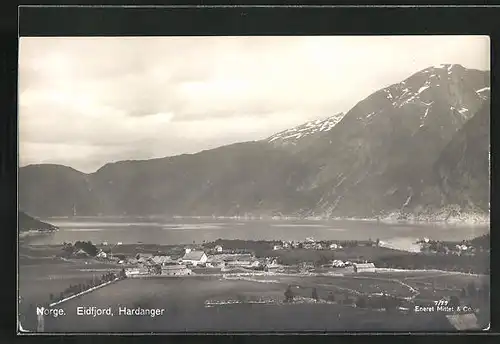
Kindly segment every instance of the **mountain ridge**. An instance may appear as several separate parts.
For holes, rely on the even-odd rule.
[[[436,208],[443,207],[442,196],[448,204],[453,204],[458,196],[444,190],[441,184],[429,181],[430,192],[420,191],[422,183],[430,179],[432,167],[448,145],[468,122],[474,130],[475,114],[489,103],[490,72],[467,69],[459,65],[445,65],[441,67],[430,67],[413,74],[401,82],[378,90],[359,102],[347,112],[309,122],[273,135],[263,140],[238,143],[200,152],[156,159],[124,161],[106,164],[92,174],[79,174],[75,169],[53,172],[54,167],[32,167],[20,174],[20,203],[34,214],[67,215],[75,203],[84,215],[112,214],[117,215],[133,214],[206,215],[230,216],[245,214],[285,214],[301,216],[346,217],[379,217],[405,209],[409,205],[418,212],[420,204],[414,204],[415,200],[432,203]],[[484,176],[477,173],[477,183],[484,188]],[[53,197],[49,202],[40,202],[41,195]],[[474,195],[475,202],[484,210],[484,204]],[[467,159],[465,165],[458,167],[465,171],[471,159]],[[483,147],[485,139],[476,141]],[[470,134],[464,140],[474,140]],[[457,201],[463,209],[466,203]],[[483,127],[490,124],[479,121]]]

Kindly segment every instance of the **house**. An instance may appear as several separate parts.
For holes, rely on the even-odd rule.
[[[137,262],[142,264],[146,264],[146,263],[150,262],[153,257],[153,254],[149,253],[140,253],[136,255]]]
[[[335,260],[332,262],[332,266],[335,267],[344,267],[346,264],[341,260]]]
[[[190,275],[193,271],[185,266],[187,265],[169,264],[168,264],[161,267],[161,275],[173,276]]]
[[[95,256],[98,258],[103,258],[103,259],[107,258],[107,253],[103,251],[101,251]]]
[[[266,259],[266,261],[265,265],[268,267],[272,267],[277,266],[279,265],[276,258],[268,258],[270,259]]]
[[[320,250],[324,248],[322,246],[321,243],[316,243],[314,246],[314,248]]]
[[[126,268],[125,271],[126,276],[131,276],[146,275],[149,273],[148,269],[144,268]]]
[[[128,258],[127,260],[128,264],[132,264],[133,265],[138,264],[138,260],[135,258]]]
[[[306,243],[315,243],[315,242],[314,238],[310,237],[307,237],[305,240]]]
[[[151,253],[138,253],[136,256],[137,259],[143,258],[145,259],[149,259],[153,258],[153,254]]]
[[[353,268],[355,273],[366,272],[375,272],[375,265],[372,263],[352,263]]]
[[[286,249],[290,248],[290,246],[291,246],[289,242],[284,242],[283,244],[283,248],[287,248]]]
[[[182,261],[185,264],[193,264],[191,265],[196,266],[199,264],[206,263],[208,259],[207,255],[202,251],[193,251],[189,250],[189,252],[188,252],[183,256]]]
[[[106,241],[102,242],[102,244],[103,246],[107,246],[109,244],[107,243],[109,242]]]
[[[161,265],[165,265],[166,263],[171,261],[170,256],[159,255],[155,255],[157,256],[152,257],[152,261],[156,264]]]
[[[342,247],[341,245],[334,243],[333,243],[329,245],[329,248],[332,249],[341,249]]]
[[[261,266],[261,262],[257,260],[255,260],[251,262],[251,267],[255,267],[253,268],[259,267]]]
[[[226,266],[231,266],[250,267],[258,267],[260,264],[260,262],[251,257],[249,258],[244,258],[228,261],[226,264]]]
[[[221,245],[216,245],[215,247],[215,251],[219,253],[220,253],[224,250],[223,249]]]
[[[77,256],[84,257],[88,256],[87,251],[86,253],[83,249],[79,249],[75,254]]]
[[[356,273],[365,272],[375,272],[375,265],[372,263],[354,263],[353,265],[355,274]]]
[[[282,247],[279,245],[274,245],[273,248],[273,250],[280,250]]]
[[[215,268],[220,268],[224,267],[226,263],[225,262],[221,260],[216,260],[218,261],[213,261],[209,264],[213,265],[211,266]]]

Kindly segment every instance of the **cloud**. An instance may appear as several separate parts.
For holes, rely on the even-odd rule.
[[[359,101],[382,87],[395,83],[426,67],[443,63],[459,63],[470,68],[489,69],[489,38],[481,36],[400,36],[360,37],[334,36],[289,37],[168,37],[20,38],[19,102],[20,164],[47,162],[63,163],[84,171],[93,171],[107,162],[123,159],[144,159],[193,152],[235,142],[261,139],[309,120],[347,111]]]

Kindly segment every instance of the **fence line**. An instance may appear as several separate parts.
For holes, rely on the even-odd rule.
[[[103,287],[120,280],[120,278],[115,278],[115,279],[96,286],[82,292],[75,294],[56,302],[49,304],[49,307],[52,307],[60,304],[64,302],[68,301],[72,299],[91,292],[98,289]]]

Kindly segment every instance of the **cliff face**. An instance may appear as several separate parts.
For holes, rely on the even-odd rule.
[[[454,211],[477,212],[489,212],[490,188],[490,107],[489,103],[485,103],[475,116],[464,125],[462,129],[458,131],[443,150],[433,166],[428,185],[424,189],[419,200],[422,204],[438,205],[452,207]]]
[[[235,144],[197,153],[144,161],[124,161],[106,165],[95,173],[84,174],[68,167],[53,165],[34,165],[21,168],[19,179],[19,202],[23,209],[40,216],[70,216],[75,206],[78,215],[213,215],[274,214],[370,217],[396,212],[405,213],[420,213],[425,209],[437,209],[455,204],[462,210],[484,211],[488,209],[489,178],[487,161],[489,145],[489,72],[466,69],[459,65],[444,65],[425,69],[398,83],[380,90],[360,102],[345,114],[336,115],[321,121],[314,121],[272,136],[267,140]]]

